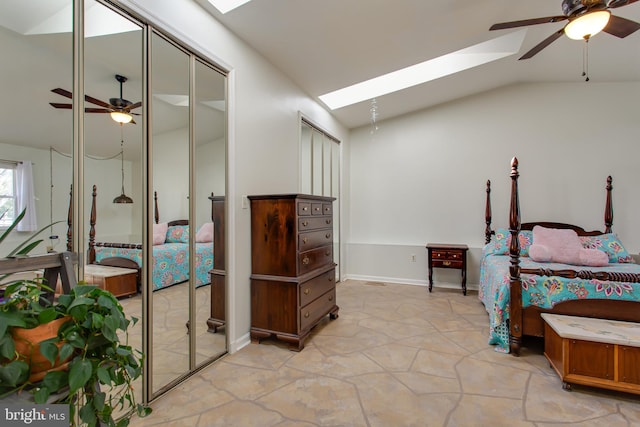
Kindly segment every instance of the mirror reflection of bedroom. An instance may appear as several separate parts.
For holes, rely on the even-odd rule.
[[[127,315],[141,319],[129,332],[129,345],[145,353],[147,373],[134,386],[141,402],[145,386],[147,400],[158,396],[192,371],[226,353],[224,227],[226,176],[226,75],[216,67],[140,23],[95,0],[84,2],[85,36],[81,72],[83,85],[74,86],[73,0],[51,0],[46,8],[30,8],[26,3],[0,4],[0,41],[5,58],[0,74],[11,103],[5,103],[0,118],[0,161],[12,167],[29,162],[32,167],[38,228],[57,221],[61,222],[48,229],[40,252],[73,250],[82,254],[79,278],[106,288],[117,296]],[[83,126],[74,126],[73,91],[78,88],[85,93]],[[47,19],[56,11],[60,23]],[[74,162],[74,154],[83,157],[83,162]],[[110,115],[115,110],[124,115]]]

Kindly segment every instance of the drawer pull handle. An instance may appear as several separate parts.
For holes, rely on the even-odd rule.
[[[327,219],[326,222],[326,224],[331,224],[331,219]]]
[[[304,227],[308,226],[309,222],[308,224],[308,221],[303,221],[302,224]]]
[[[307,257],[303,258],[302,262],[304,265],[308,265],[310,261],[311,260]]]
[[[330,251],[326,251],[325,254],[325,256],[330,256],[331,252]]]
[[[308,313],[310,312],[306,312],[304,315],[305,318],[308,318],[310,314]]]
[[[330,282],[333,281],[333,277],[328,277],[328,281]]]
[[[308,238],[304,237],[306,238],[303,238],[303,244],[306,244],[308,242]]]
[[[309,210],[308,209],[307,205],[306,207],[305,205],[302,210],[305,211]]]
[[[332,209],[330,207],[326,207],[325,210],[326,211],[328,212]]]
[[[321,209],[318,207],[316,207],[315,210],[318,211]]]
[[[304,290],[304,294],[307,295],[309,294],[310,290],[311,289],[307,288]]]
[[[331,237],[331,234],[329,233],[328,233],[324,236],[328,239],[332,238]]]
[[[443,260],[443,265],[445,266],[449,266],[451,265],[451,261],[449,261],[445,260],[444,262]]]
[[[329,296],[328,300],[331,301],[333,301],[333,296]]]

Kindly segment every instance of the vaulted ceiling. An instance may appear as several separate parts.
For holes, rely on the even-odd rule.
[[[480,43],[517,30],[488,31],[493,23],[549,16],[562,15],[561,0],[428,0],[253,0],[222,16],[207,0],[196,0],[204,9],[259,52],[314,98],[337,89]],[[584,42],[571,40],[564,35],[531,59],[519,61],[520,56],[565,25],[565,21],[526,27],[526,35],[518,53],[462,72],[377,98],[377,111],[381,120],[506,85],[528,82],[582,82]],[[622,39],[603,33],[594,36],[589,42],[588,66],[591,83],[637,81],[640,77],[640,31]],[[370,123],[370,101],[363,102],[334,110],[333,114],[349,129]],[[610,10],[615,15],[640,22],[640,2]]]

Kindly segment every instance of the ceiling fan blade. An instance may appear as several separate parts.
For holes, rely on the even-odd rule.
[[[51,103],[49,104],[55,108],[68,109],[72,109],[72,104],[60,103]]]
[[[634,21],[628,20],[628,19],[612,15],[611,14],[609,21],[607,25],[602,31],[620,38],[624,38],[631,34],[640,29],[640,24]]]
[[[130,112],[130,110],[140,107],[142,104],[142,102],[140,100],[139,102],[132,104],[129,105],[123,108],[124,111]]]
[[[107,109],[97,108],[93,108],[87,107],[89,108],[85,108],[85,112],[92,113],[110,113],[111,111]]]
[[[71,92],[61,88],[54,88],[56,89],[52,89],[51,91],[62,96],[72,99],[72,94]]]
[[[614,0],[610,2],[607,7],[610,8],[616,8],[628,5],[634,3],[639,0]]]
[[[555,16],[538,18],[507,22],[501,23],[497,23],[491,26],[489,30],[497,30],[513,28],[540,24],[557,22],[562,21],[568,19],[565,15],[561,15],[559,16]]]
[[[108,109],[112,109],[113,107],[109,104],[105,102],[98,99],[92,97],[88,95],[85,95],[85,101],[95,104]]]
[[[541,42],[518,59],[520,60],[529,59],[538,53],[560,37],[564,34],[564,28],[563,28],[553,34]]]

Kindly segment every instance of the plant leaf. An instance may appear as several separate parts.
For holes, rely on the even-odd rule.
[[[43,356],[51,363],[52,368],[58,355],[58,348],[56,345],[59,341],[57,337],[54,337],[40,342],[40,351]]]
[[[46,374],[42,382],[43,386],[47,387],[50,391],[55,392],[66,386],[68,381],[68,373],[65,371],[51,371]]]
[[[26,206],[21,213],[15,218],[13,222],[0,236],[0,243],[5,240],[5,239],[24,217],[26,213]],[[6,212],[2,214],[3,217]]]
[[[38,314],[38,321],[41,325],[42,324],[48,323],[52,321],[57,317],[58,313],[54,307],[49,307],[42,311]]]
[[[36,404],[45,404],[50,395],[50,390],[46,387],[41,387],[37,389],[37,390],[34,394],[34,400]]]
[[[8,254],[7,257],[11,257],[20,252],[24,246],[25,246],[36,237],[44,231],[54,225],[64,221],[57,221],[47,225],[39,230]],[[19,221],[23,218],[26,211],[26,207],[22,212],[16,219],[10,228],[11,229],[16,226]],[[6,230],[9,231],[9,229]]]
[[[1,335],[0,342],[0,359],[4,358],[7,359],[12,359],[14,356],[16,351],[15,348],[15,343],[13,339],[10,335]]]
[[[59,356],[61,360],[65,360],[66,359],[73,354],[74,350],[74,348],[71,344],[65,343],[64,343],[60,349],[59,352]]]
[[[91,376],[92,370],[92,365],[90,360],[86,359],[77,358],[70,364],[71,366],[69,372],[69,380],[70,394],[74,394],[85,385]]]
[[[14,387],[26,381],[29,375],[29,365],[25,362],[21,360],[15,360],[3,366],[0,366],[0,383],[3,386],[7,386]]]
[[[97,418],[94,410],[93,405],[92,399],[89,398],[84,406],[80,409],[79,414],[81,419],[86,425],[93,426],[97,425]]]

